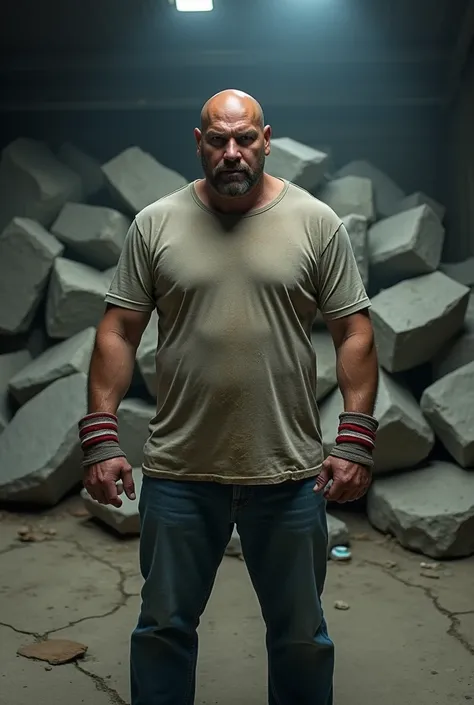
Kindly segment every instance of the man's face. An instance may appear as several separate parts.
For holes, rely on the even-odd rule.
[[[218,116],[210,121],[203,132],[196,131],[199,152],[205,177],[214,190],[222,196],[233,197],[246,196],[260,180],[264,170],[265,158],[269,151],[270,127],[262,129],[261,125],[243,115],[233,115],[230,110],[227,114]]]

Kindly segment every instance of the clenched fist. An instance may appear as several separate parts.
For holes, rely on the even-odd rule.
[[[91,497],[100,503],[105,505],[110,504],[116,507],[122,506],[122,500],[119,495],[124,492],[129,499],[135,499],[135,490],[132,473],[132,469],[125,457],[117,457],[92,465],[85,469],[84,476],[84,485]]]

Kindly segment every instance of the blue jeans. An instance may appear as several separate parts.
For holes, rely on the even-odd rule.
[[[210,594],[235,522],[240,534],[244,558],[259,601],[266,626],[269,705],[332,705],[332,688],[334,661],[334,647],[328,635],[320,601],[327,569],[327,532],[325,499],[313,492],[314,479],[263,486],[233,486],[210,483],[164,480],[144,477],[140,501],[141,532],[140,555],[141,569],[144,580],[141,612],[131,640],[131,683],[132,705],[192,705],[194,701],[198,639],[196,630]]]

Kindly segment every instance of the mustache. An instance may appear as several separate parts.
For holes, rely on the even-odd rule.
[[[227,166],[223,165],[216,168],[215,173],[216,175],[221,173],[230,172],[242,172],[249,173],[249,169],[247,167],[237,166]]]

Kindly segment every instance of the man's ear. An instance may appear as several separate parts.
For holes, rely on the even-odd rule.
[[[196,141],[197,147],[197,152],[199,156],[201,151],[201,146],[202,134],[200,129],[196,128],[194,130],[194,136]]]

